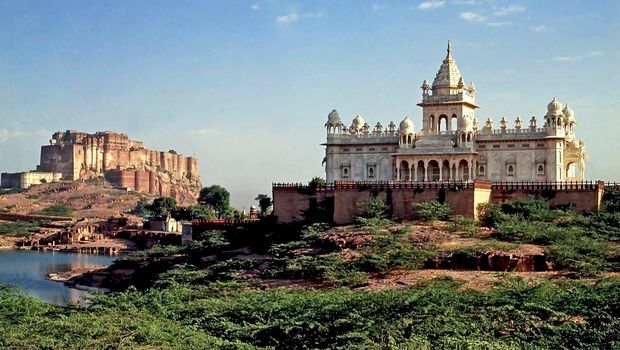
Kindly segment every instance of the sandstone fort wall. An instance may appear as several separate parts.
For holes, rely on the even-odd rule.
[[[103,176],[116,186],[156,195],[178,195],[182,192],[184,197],[196,196],[201,186],[198,171],[198,160],[192,157],[186,157],[173,151],[165,152],[146,149],[141,141],[130,140],[126,134],[110,132],[99,132],[92,134],[75,131],[53,133],[50,145],[41,146],[40,164],[36,169],[40,171],[63,173],[63,180],[73,180],[85,179]]]

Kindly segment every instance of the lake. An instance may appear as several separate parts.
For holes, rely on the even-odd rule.
[[[47,302],[62,305],[79,302],[88,292],[68,287],[62,283],[47,280],[47,274],[69,271],[76,268],[101,267],[111,264],[116,257],[111,256],[68,253],[28,250],[0,250],[0,284],[10,284],[20,287],[25,294],[33,296]]]

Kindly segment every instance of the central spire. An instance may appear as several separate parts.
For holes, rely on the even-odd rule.
[[[432,84],[432,89],[434,94],[449,94],[451,89],[454,90],[464,87],[464,82],[460,72],[452,56],[452,46],[450,41],[448,41],[447,52],[446,57],[443,61]],[[460,81],[463,84],[459,84]]]

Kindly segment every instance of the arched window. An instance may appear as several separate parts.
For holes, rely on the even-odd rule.
[[[454,114],[453,114],[450,119],[450,127],[452,131],[453,131],[457,130],[458,126],[457,121],[457,116]]]
[[[541,164],[539,164],[537,168],[537,174],[540,175],[544,175],[544,166]]]
[[[508,165],[507,171],[508,175],[513,175],[514,173],[514,166],[512,165]]]

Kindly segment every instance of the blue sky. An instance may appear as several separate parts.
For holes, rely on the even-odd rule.
[[[575,110],[578,137],[585,141],[589,154],[587,176],[592,179],[620,180],[619,138],[620,74],[620,1],[499,1],[475,0],[415,1],[73,1],[0,0],[0,171],[32,170],[38,162],[40,145],[47,143],[53,131],[71,129],[88,131],[115,130],[144,141],[149,148],[171,150],[198,157],[203,185],[220,184],[231,190],[233,205],[248,208],[257,193],[270,193],[271,182],[305,181],[324,174],[321,164],[327,114],[335,107],[348,124],[358,112],[369,123],[399,121],[407,114],[420,126],[421,81],[433,78],[445,54],[447,40],[452,40],[454,57],[466,81],[474,80],[479,109],[475,116],[482,121],[491,116],[497,124],[501,116],[542,119],[548,102],[555,96]]]

